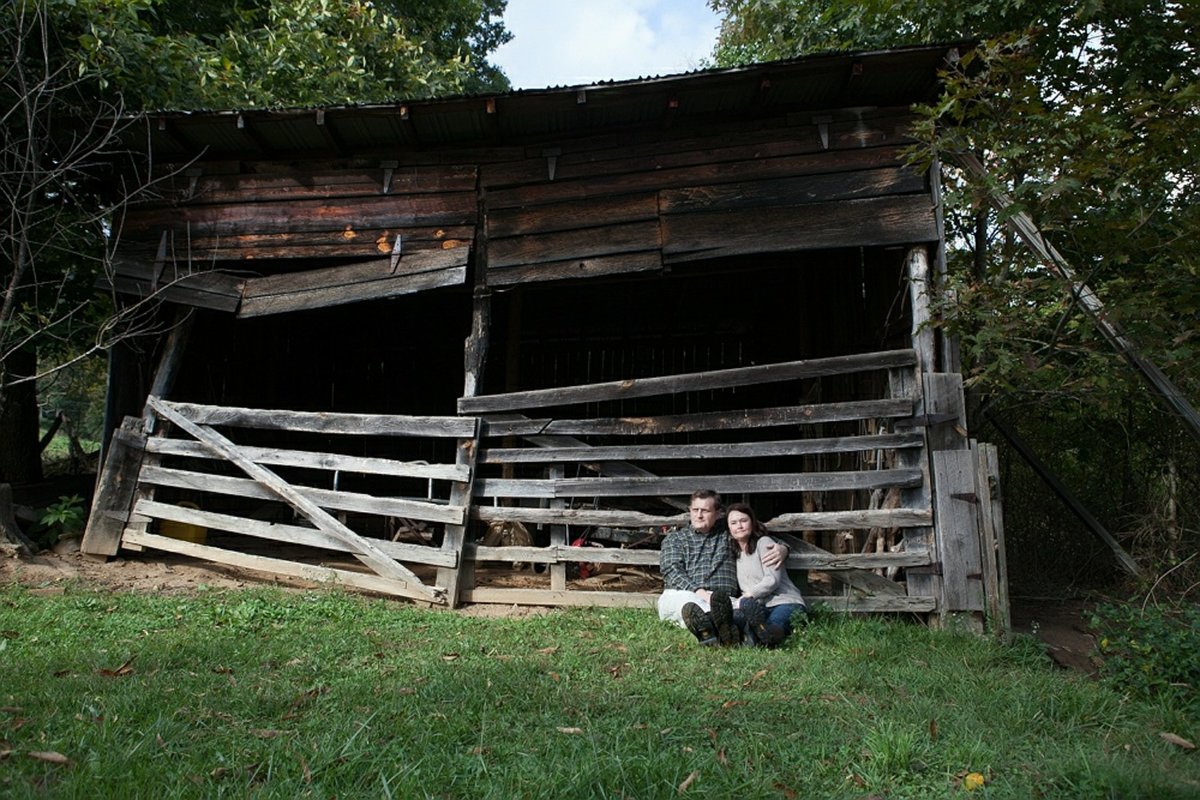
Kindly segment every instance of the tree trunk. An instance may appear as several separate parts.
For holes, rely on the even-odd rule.
[[[11,385],[9,381],[36,373],[36,350],[26,348],[11,354],[0,367],[6,374],[0,390],[0,443],[0,482],[17,483],[37,482],[43,479],[39,443],[39,413],[35,381]]]

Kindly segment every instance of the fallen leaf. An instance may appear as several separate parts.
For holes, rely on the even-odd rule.
[[[727,710],[731,708],[745,704],[745,701],[735,700],[728,700],[721,705],[721,709]]]
[[[548,674],[550,678],[556,682],[560,680],[560,675],[556,672],[551,671]]]
[[[798,796],[797,792],[793,789],[779,782],[775,782],[772,787],[781,792],[787,800],[795,800]]]
[[[691,785],[699,775],[699,771],[693,771],[689,776],[682,781],[677,788],[677,793],[682,794],[687,791]]]
[[[14,750],[8,749],[0,750],[0,761],[8,759],[12,754]]]
[[[6,706],[4,707],[0,707],[0,713],[4,713],[13,714],[19,713],[23,710],[22,707],[12,706]]]
[[[577,727],[566,727],[560,726],[556,728],[560,733],[569,734],[582,734],[584,729]]]
[[[481,756],[491,751],[490,749],[482,746],[477,746],[472,748],[470,752],[472,755]]]
[[[165,748],[165,741],[161,735],[162,734],[156,734],[156,743],[159,748]]]
[[[406,696],[415,694],[416,692],[415,688],[407,687],[403,687],[397,690],[397,694],[402,696]]]
[[[749,688],[754,682],[768,674],[768,669],[761,669],[755,673],[752,677],[742,684],[743,688]]]
[[[672,732],[673,728],[668,727],[670,728],[665,728],[659,731],[660,735],[666,735]]]
[[[714,747],[718,746],[717,745],[717,733],[715,729],[711,728],[707,728],[706,732],[712,742]]]
[[[281,735],[280,731],[271,729],[254,729],[253,733],[256,737],[266,739],[274,738]]]
[[[306,784],[310,784],[312,780],[312,775],[308,764],[305,758],[301,755],[300,762],[302,768],[303,782]]]
[[[224,767],[215,767],[210,773],[210,777],[214,779],[218,780],[222,778],[227,774],[228,770]]]
[[[682,751],[686,753],[690,753],[695,752],[693,748],[689,746],[683,746]]]
[[[557,652],[559,646],[550,646],[536,650],[537,653],[545,655],[551,655]]]
[[[1196,745],[1190,741],[1182,738],[1173,733],[1167,732],[1160,732],[1160,737],[1167,742],[1186,750],[1192,750],[1196,749]]]
[[[233,672],[232,668],[227,667],[223,666],[217,666],[212,668],[212,672],[219,674],[232,674]]]
[[[728,761],[726,751],[722,748],[717,751],[716,755],[716,759],[720,765],[724,766],[728,766]]]
[[[131,665],[136,656],[131,656],[127,661],[115,670],[103,669],[98,670],[98,674],[108,677],[123,677],[132,674],[134,670]]]
[[[69,758],[60,753],[53,751],[32,751],[27,754],[32,758],[42,761],[62,765],[66,765],[71,763]]]
[[[460,653],[446,653],[441,656],[442,660],[447,661],[447,662],[456,660],[460,658]]]
[[[977,772],[972,772],[964,776],[962,784],[965,789],[969,792],[974,791],[984,786],[985,782],[984,776]]]
[[[931,719],[929,722],[929,733],[931,741],[936,741],[938,734],[938,728],[936,719]]]

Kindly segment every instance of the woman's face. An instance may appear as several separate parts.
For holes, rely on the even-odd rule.
[[[753,530],[752,520],[749,515],[739,511],[732,511],[727,516],[727,525],[731,535],[744,550],[747,546],[747,544]]]

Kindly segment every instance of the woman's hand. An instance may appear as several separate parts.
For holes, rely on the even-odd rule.
[[[778,543],[773,543],[763,552],[762,561],[763,566],[773,570],[781,567],[786,560],[790,552],[786,546]]]

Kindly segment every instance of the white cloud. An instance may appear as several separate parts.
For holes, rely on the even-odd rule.
[[[700,67],[700,61],[710,55],[716,38],[717,18],[702,0],[509,0],[504,22],[515,38],[496,52],[493,61],[505,70],[515,88],[540,88],[628,79],[689,71]]]

